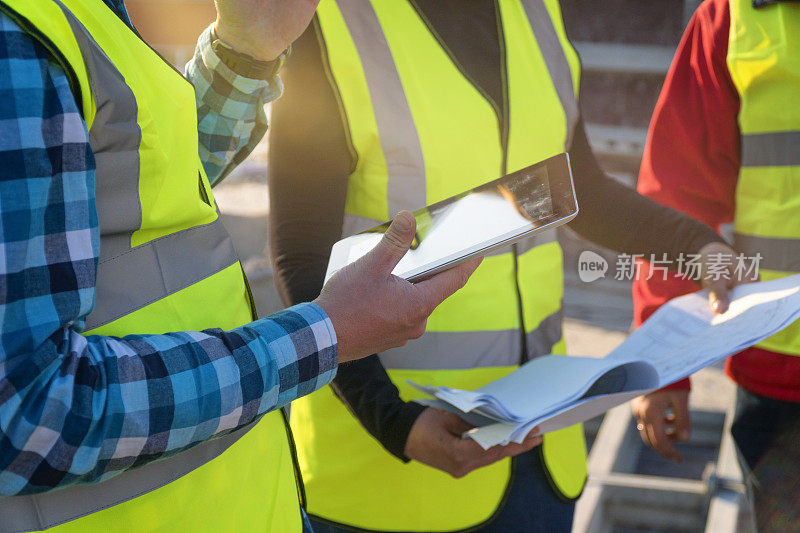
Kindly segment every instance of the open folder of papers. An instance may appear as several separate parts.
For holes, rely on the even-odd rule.
[[[543,434],[587,420],[640,395],[676,381],[759,342],[786,327],[800,317],[800,274],[780,279],[744,285],[733,289],[729,310],[720,316],[709,309],[707,292],[703,291],[673,299],[655,313],[621,345],[603,358],[548,355],[532,360],[510,374],[474,391],[411,384],[433,397],[421,402],[456,413],[476,427],[466,434],[485,448],[515,442],[520,443],[534,426],[539,426]]]

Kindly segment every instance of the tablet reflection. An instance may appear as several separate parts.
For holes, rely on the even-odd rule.
[[[508,238],[551,222],[555,215],[546,167],[539,167],[528,173],[518,173],[490,183],[414,212],[417,223],[417,230],[411,249],[398,264],[393,273],[400,276],[452,255],[468,253],[482,249],[487,242],[500,238]],[[388,222],[360,234],[350,237],[351,245],[348,262],[352,262],[365,254],[375,246],[388,227]]]

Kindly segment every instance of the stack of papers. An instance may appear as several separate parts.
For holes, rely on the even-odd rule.
[[[542,435],[584,421],[643,394],[670,384],[759,342],[785,328],[800,317],[800,274],[781,279],[739,286],[732,291],[730,308],[722,315],[713,313],[709,307],[707,291],[702,291],[674,299],[663,306],[616,349],[603,358],[570,357],[549,355],[532,360],[510,374],[473,391],[413,384],[416,388],[433,397],[420,402],[456,413],[475,427],[466,434],[484,448],[522,441],[534,426],[539,426]]]

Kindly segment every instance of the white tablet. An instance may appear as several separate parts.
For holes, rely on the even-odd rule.
[[[465,192],[415,211],[417,230],[412,246],[392,273],[413,282],[450,268],[471,258],[485,255],[496,249],[510,245],[521,239],[567,223],[578,214],[568,154],[563,153]],[[326,276],[326,281],[338,270],[366,254],[379,242],[391,222],[386,222],[371,229],[340,240],[333,246]]]

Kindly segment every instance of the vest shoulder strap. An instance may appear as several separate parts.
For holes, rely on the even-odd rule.
[[[29,2],[16,0],[0,0],[0,12],[10,18],[27,35],[34,41],[47,50],[53,62],[59,65],[65,73],[72,93],[79,107],[82,116],[86,121],[91,114],[92,98],[88,78],[85,72],[85,68],[78,44],[63,14],[56,4],[52,2]],[[46,24],[52,28],[50,35],[60,35],[60,42],[56,43],[40,29],[40,25],[34,24],[29,17],[35,14],[39,15],[36,20],[47,20]]]

